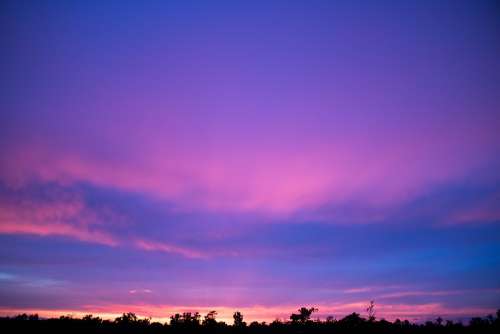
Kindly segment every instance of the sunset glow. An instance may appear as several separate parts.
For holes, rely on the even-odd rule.
[[[318,318],[340,317],[353,312],[364,314],[369,301],[376,300],[378,318],[424,321],[438,316],[460,319],[492,313],[500,307],[500,10],[494,1],[386,1],[376,2],[310,1],[3,1],[0,5],[0,88],[0,316],[32,312],[45,316],[96,314],[108,319],[129,311],[164,322],[175,312],[217,310],[219,320],[232,321],[232,313],[239,309],[248,321],[286,319],[300,306],[318,307]]]

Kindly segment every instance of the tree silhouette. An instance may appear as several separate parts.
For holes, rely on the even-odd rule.
[[[302,307],[295,313],[290,316],[291,321],[284,321],[276,320],[269,324],[262,322],[253,321],[249,326],[245,326],[242,314],[238,311],[233,314],[234,324],[230,326],[216,320],[217,311],[210,311],[203,319],[203,326],[200,325],[200,314],[187,312],[180,314],[175,314],[170,317],[170,325],[156,322],[151,323],[149,318],[139,318],[133,313],[126,313],[112,321],[86,315],[81,319],[70,316],[48,319],[40,318],[35,314],[23,314],[13,317],[0,317],[0,332],[5,333],[68,333],[77,334],[81,333],[112,334],[223,334],[318,334],[337,333],[341,334],[358,333],[387,334],[422,334],[426,333],[461,334],[487,334],[500,333],[500,310],[494,315],[472,318],[468,325],[438,318],[434,321],[428,321],[424,324],[411,323],[407,320],[396,319],[393,323],[385,320],[372,320],[363,318],[357,313],[353,313],[336,321],[330,317],[325,321],[319,320],[311,321],[311,315],[318,309]]]
[[[293,313],[290,317],[293,323],[299,323],[303,324],[309,321],[312,314],[314,312],[318,311],[318,309],[313,307],[311,308],[302,307],[298,310],[298,314]]]
[[[193,313],[189,312],[184,312],[182,315],[178,313],[170,317],[170,325],[174,327],[190,328],[194,328],[200,325],[200,314],[197,312]]]
[[[129,325],[133,323],[137,322],[137,317],[134,313],[128,312],[130,313],[122,313],[124,314],[120,317],[117,317],[114,322],[120,325]]]
[[[246,322],[243,321],[243,315],[238,311],[236,311],[233,315],[234,323],[233,321],[233,326],[236,327],[241,328],[246,326]]]
[[[85,322],[92,324],[97,325],[102,323],[102,319],[99,317],[94,317],[90,314],[86,315],[81,319]]]
[[[339,325],[343,327],[352,329],[361,326],[366,320],[362,318],[361,318],[359,314],[355,312],[351,314],[338,321]]]
[[[372,322],[375,321],[375,304],[373,300],[371,300],[369,305],[366,310],[368,314],[368,321]]]
[[[210,311],[209,311],[205,317],[202,323],[205,326],[215,326],[217,323],[216,318],[217,312],[214,310]]]

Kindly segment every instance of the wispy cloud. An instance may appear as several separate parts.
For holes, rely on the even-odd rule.
[[[162,242],[149,241],[145,240],[135,240],[135,246],[140,249],[147,251],[153,251],[169,253],[174,254],[178,254],[188,258],[199,259],[207,258],[208,256],[202,253],[195,250],[166,243]]]
[[[72,200],[70,201],[42,202],[32,201],[5,202],[0,204],[0,234],[29,234],[41,236],[60,236],[72,238],[82,241],[101,244],[109,246],[115,246],[119,243],[114,236],[94,226],[98,223],[98,219],[94,212],[86,208],[84,202],[80,200]]]
[[[152,293],[152,290],[148,289],[131,289],[133,290],[129,290],[129,294],[148,294]]]

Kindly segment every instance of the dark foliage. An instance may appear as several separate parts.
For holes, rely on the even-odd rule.
[[[429,321],[424,324],[411,323],[406,320],[402,321],[398,319],[392,322],[376,318],[372,302],[368,310],[368,320],[355,312],[339,320],[329,317],[325,321],[311,320],[311,315],[318,309],[303,307],[289,317],[291,321],[285,322],[275,320],[269,324],[254,322],[247,325],[240,312],[235,312],[233,316],[234,322],[232,326],[216,320],[217,311],[210,311],[202,320],[199,313],[190,313],[176,314],[170,317],[170,324],[151,322],[150,318],[140,319],[133,313],[126,313],[112,321],[88,315],[80,319],[64,316],[53,319],[40,319],[37,314],[31,315],[24,314],[13,317],[0,318],[0,332],[5,333],[145,333],[181,334],[185,333],[258,334],[266,334],[345,333],[364,333],[383,334],[400,333],[404,334],[417,333],[447,333],[452,334],[471,333],[500,333],[500,309],[495,316],[489,315],[483,318],[472,318],[467,325],[438,318],[434,321]]]

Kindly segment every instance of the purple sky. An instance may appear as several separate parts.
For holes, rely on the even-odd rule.
[[[215,308],[225,320],[238,308],[249,320],[283,318],[302,304],[319,307],[321,317],[364,311],[369,300],[375,300],[379,317],[421,320],[436,316],[459,318],[490,313],[500,306],[500,61],[500,9],[494,1],[307,1],[284,1],[1,1],[0,11],[0,314],[34,311],[47,315],[94,313],[109,316],[126,311],[163,319],[180,310],[206,311]]]

